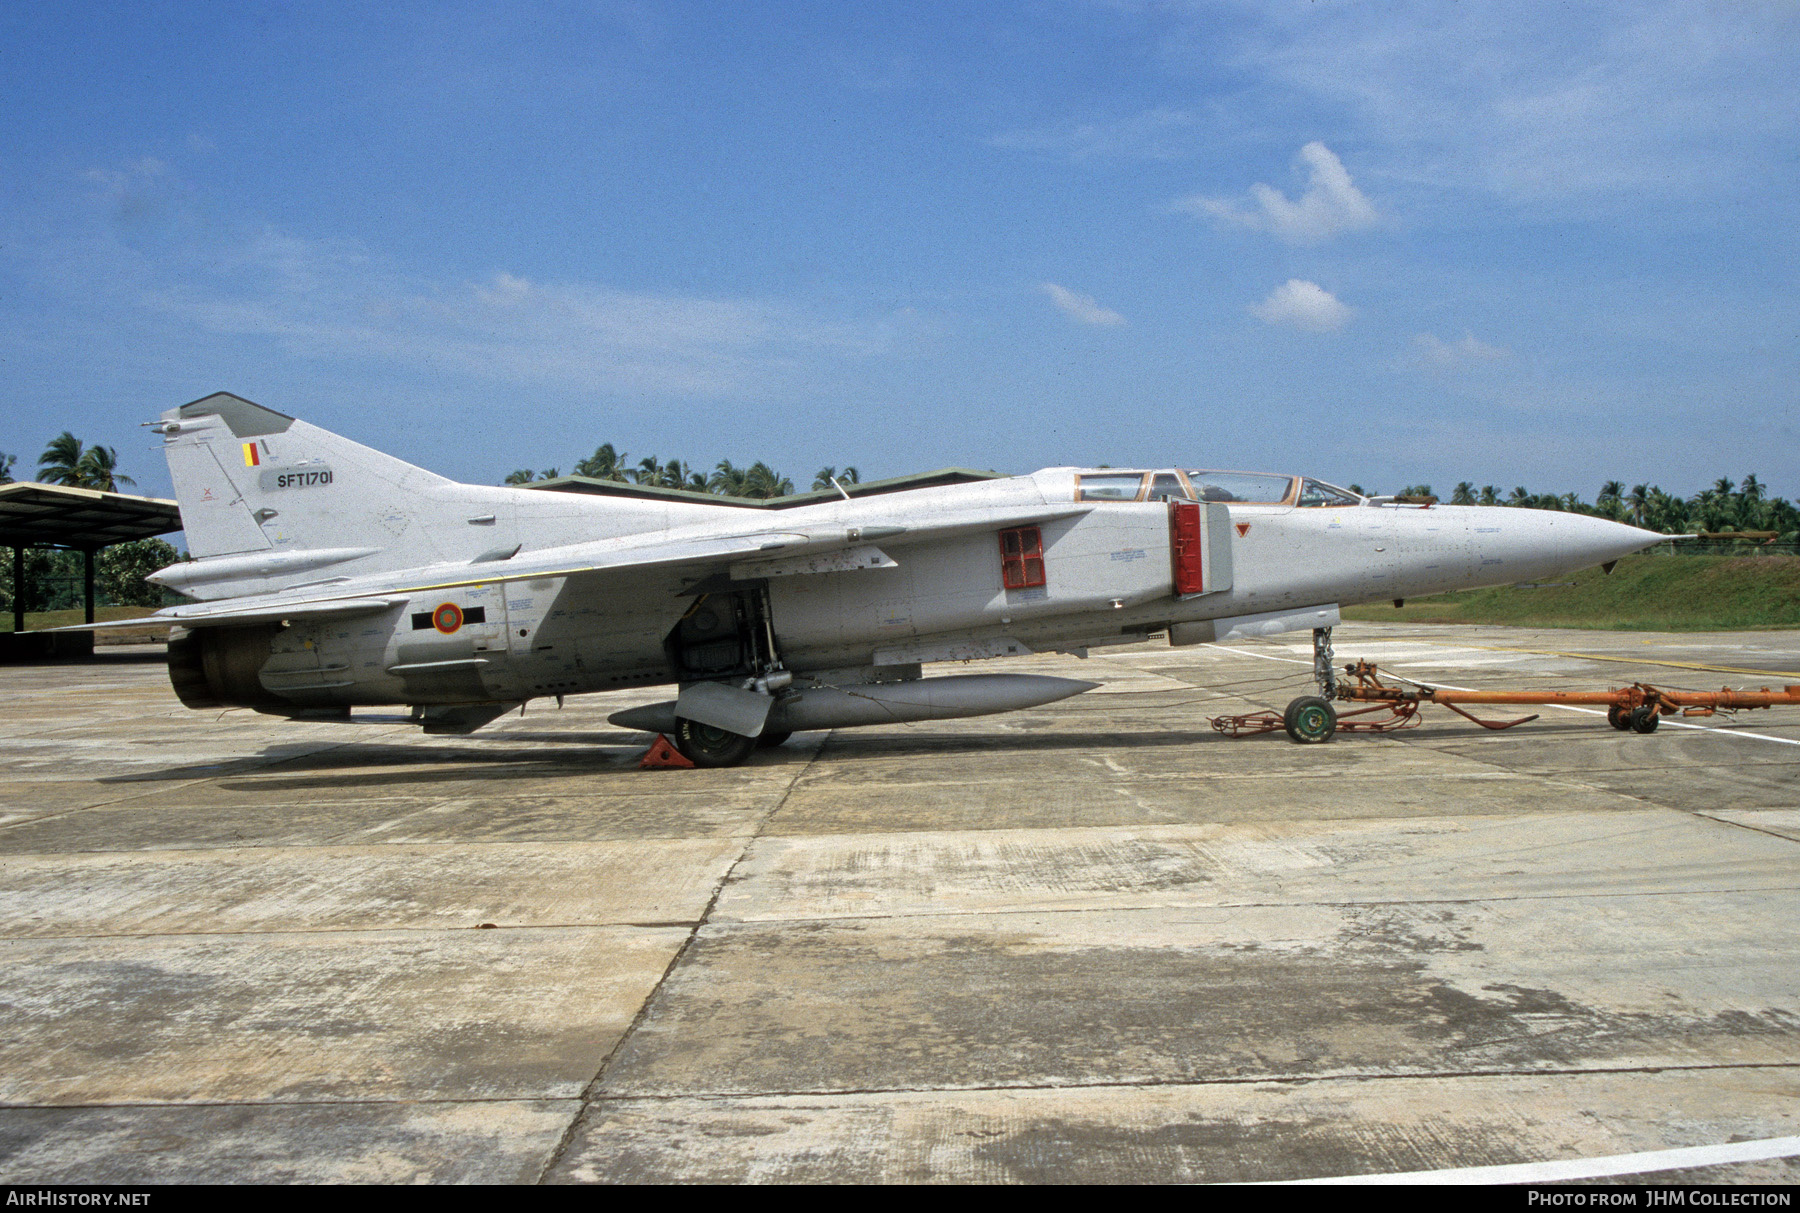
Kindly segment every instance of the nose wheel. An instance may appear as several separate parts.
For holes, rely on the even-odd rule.
[[[1315,696],[1304,696],[1291,701],[1284,714],[1283,723],[1286,731],[1293,741],[1304,744],[1317,744],[1329,741],[1337,730],[1337,713],[1328,700]]]

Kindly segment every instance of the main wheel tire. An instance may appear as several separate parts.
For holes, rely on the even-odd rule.
[[[788,732],[765,732],[756,739],[756,747],[760,749],[774,748],[783,745],[792,735],[792,731]]]
[[[674,741],[678,750],[698,766],[712,768],[733,766],[743,762],[757,746],[757,739],[684,718],[677,718]]]
[[[1335,710],[1328,700],[1313,695],[1295,699],[1288,706],[1284,714],[1285,729],[1292,740],[1304,744],[1316,744],[1330,741],[1338,727]]]
[[[1645,705],[1632,710],[1629,720],[1630,728],[1635,732],[1642,734],[1647,734],[1655,731],[1660,721],[1660,716],[1655,708]]]
[[[1607,709],[1607,721],[1614,728],[1620,731],[1631,731],[1630,710],[1618,705],[1613,705]]]

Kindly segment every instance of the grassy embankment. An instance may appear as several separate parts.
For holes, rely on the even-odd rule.
[[[1344,619],[1360,621],[1483,624],[1628,630],[1693,631],[1800,628],[1800,557],[1667,556],[1627,556],[1609,576],[1597,568],[1549,579],[1535,588],[1504,586],[1408,600],[1404,608],[1370,604],[1343,610]]]

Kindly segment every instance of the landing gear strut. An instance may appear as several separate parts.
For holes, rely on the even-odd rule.
[[[1337,686],[1330,627],[1313,629],[1313,675],[1319,689],[1320,696],[1328,701],[1336,698]]]

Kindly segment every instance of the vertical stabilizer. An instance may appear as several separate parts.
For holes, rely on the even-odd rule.
[[[444,488],[460,487],[432,473],[228,393],[216,393],[164,414],[161,431],[191,554],[198,558],[256,552],[387,547],[399,536],[393,526],[383,529],[375,520],[399,503],[430,511]]]
[[[676,506],[458,483],[230,393],[216,393],[163,414],[160,428],[193,562],[157,572],[154,581],[192,596],[209,599],[275,590],[290,585],[447,563],[474,564],[507,559],[524,547],[544,547],[666,526]],[[702,515],[715,507],[693,506],[686,511]]]

